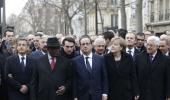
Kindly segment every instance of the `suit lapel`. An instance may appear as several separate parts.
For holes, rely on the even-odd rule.
[[[85,62],[83,56],[83,54],[80,58],[80,61],[81,65],[84,65],[79,67],[82,67],[82,69],[87,70],[86,67]]]
[[[51,70],[51,66],[48,58],[48,55],[45,55],[43,61],[44,59],[44,66],[48,71],[49,72],[53,71]]]
[[[18,55],[16,55],[15,58],[15,62],[13,63],[16,63],[19,69],[22,70],[22,65],[20,64],[20,60]]]
[[[160,56],[158,51],[152,62],[151,67],[151,71],[155,70],[159,65],[159,58]]]

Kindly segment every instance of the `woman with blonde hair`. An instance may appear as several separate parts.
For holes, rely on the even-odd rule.
[[[124,50],[126,46],[125,40],[123,38],[119,37],[114,37],[116,38],[112,38],[111,43],[111,51],[109,54],[105,55],[105,62],[108,75],[108,83],[109,89],[108,100],[138,100],[139,98],[138,86],[136,74],[136,71],[134,67],[133,58],[128,54],[124,52]]]

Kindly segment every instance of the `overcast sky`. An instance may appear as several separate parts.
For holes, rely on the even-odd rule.
[[[6,16],[7,18],[13,13],[17,15],[21,12],[22,8],[26,5],[24,4],[29,0],[6,0]]]

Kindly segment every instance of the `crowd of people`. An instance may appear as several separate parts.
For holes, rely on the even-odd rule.
[[[0,100],[170,100],[170,32],[165,30],[165,33],[158,37],[153,32],[147,31],[139,33],[126,32],[121,30],[116,34],[111,31],[104,32],[103,34],[96,36],[92,36],[84,35],[80,37],[72,36],[65,36],[61,34],[56,34],[56,36],[50,36],[38,33],[29,35],[25,37],[16,37],[13,30],[8,29],[4,33],[4,37],[0,41],[0,91]]]

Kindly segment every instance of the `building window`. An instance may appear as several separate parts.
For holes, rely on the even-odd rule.
[[[114,27],[118,26],[118,15],[112,14],[111,17],[111,26]]]
[[[113,5],[117,5],[118,1],[116,0],[111,0],[111,2]]]

